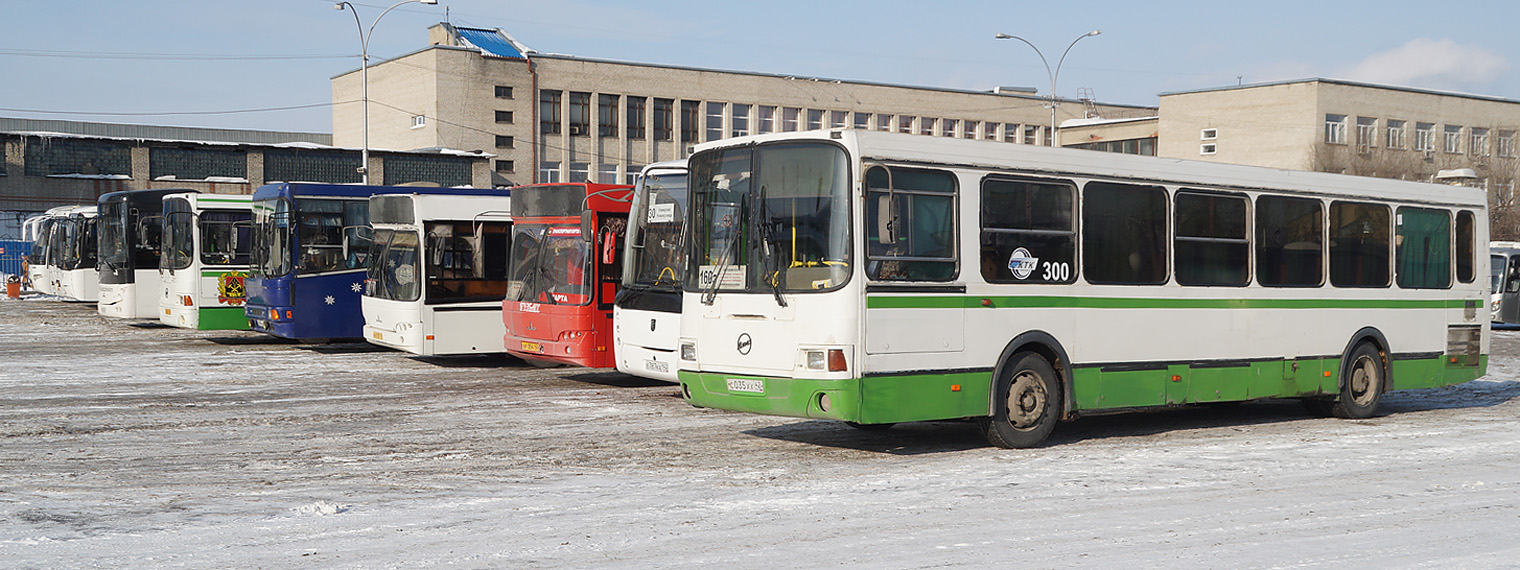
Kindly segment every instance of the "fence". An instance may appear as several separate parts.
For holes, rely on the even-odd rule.
[[[31,242],[12,240],[0,240],[0,274],[9,275],[22,275],[22,254],[30,254]]]

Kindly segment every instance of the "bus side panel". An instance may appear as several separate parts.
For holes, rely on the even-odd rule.
[[[985,416],[989,414],[992,373],[988,371],[927,375],[866,377],[859,381],[861,402],[858,422],[869,424],[948,419]]]
[[[198,330],[249,330],[249,322],[243,307],[213,307],[211,308],[200,308],[198,318]]]

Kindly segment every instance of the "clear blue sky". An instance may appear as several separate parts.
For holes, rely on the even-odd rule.
[[[999,32],[1022,36],[1041,48],[1053,67],[1071,39],[1096,28],[1103,32],[1076,45],[1061,69],[1057,93],[1068,98],[1087,87],[1103,102],[1154,105],[1160,92],[1319,76],[1520,98],[1520,43],[1513,39],[1520,3],[1463,1],[1307,2],[1026,2],[1014,0],[915,2],[770,1],[742,2],[555,0],[547,2],[440,0],[440,6],[406,5],[387,15],[375,30],[370,52],[380,59],[424,48],[427,26],[443,20],[446,5],[454,24],[502,28],[538,51],[628,61],[968,89],[1008,85],[1048,89],[1049,79],[1035,52],[1018,41],[992,39]],[[0,0],[0,116],[330,132],[330,77],[358,67],[359,35],[352,15],[327,0],[48,0]],[[365,27],[391,2],[364,0],[357,4]],[[280,111],[230,112],[291,107]]]

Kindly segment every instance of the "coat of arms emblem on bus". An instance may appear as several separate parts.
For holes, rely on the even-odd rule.
[[[239,271],[231,271],[219,277],[217,286],[218,302],[233,305],[242,305],[245,301],[246,293],[244,283],[247,274]]]
[[[1030,252],[1025,247],[1018,247],[1011,254],[1009,259],[1008,266],[1014,277],[1021,280],[1026,279],[1033,273],[1037,266],[1039,258],[1031,256]]]

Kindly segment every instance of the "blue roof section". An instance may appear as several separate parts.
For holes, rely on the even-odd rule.
[[[470,44],[479,48],[488,55],[521,59],[525,58],[522,52],[507,38],[494,29],[486,29],[455,27],[457,31],[462,38]]]

